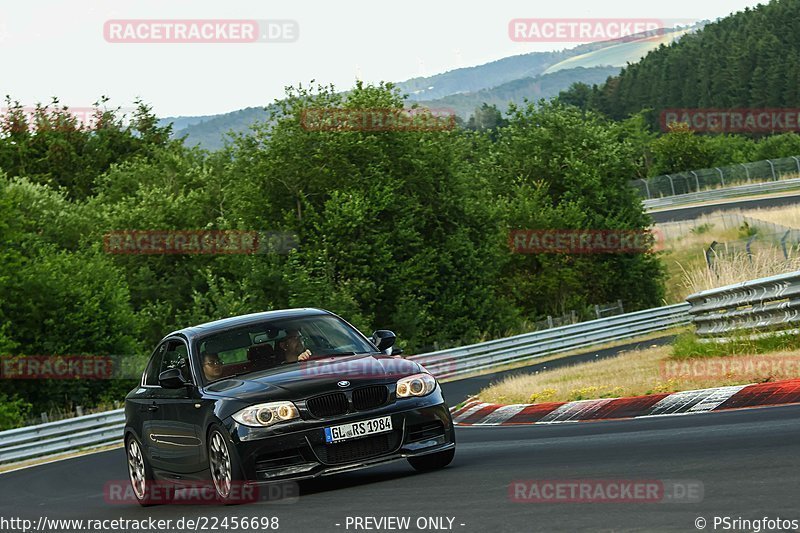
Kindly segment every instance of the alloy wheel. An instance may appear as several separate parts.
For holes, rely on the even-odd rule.
[[[132,487],[137,498],[142,501],[145,497],[146,487],[144,459],[140,448],[137,441],[132,438],[128,442],[128,465],[129,475]]]
[[[223,437],[220,433],[215,431],[212,436],[210,450],[210,467],[216,490],[220,497],[227,498],[231,491],[231,480],[232,478],[230,457]]]

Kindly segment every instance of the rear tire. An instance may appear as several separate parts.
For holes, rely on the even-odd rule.
[[[136,437],[132,435],[126,439],[126,452],[129,476],[134,495],[141,506],[145,507],[155,505],[161,503],[154,496],[153,490],[155,484],[152,470],[145,457],[140,443]]]
[[[408,461],[412,467],[418,471],[423,472],[437,470],[445,467],[451,463],[455,454],[455,448],[452,449],[416,457],[409,457]]]

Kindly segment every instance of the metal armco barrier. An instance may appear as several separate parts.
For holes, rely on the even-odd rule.
[[[703,291],[689,296],[687,300],[691,305],[690,312],[698,334],[707,342],[724,342],[732,336],[747,334],[752,338],[778,333],[788,334],[797,333],[800,326],[800,271],[748,281],[719,288]]]
[[[692,170],[630,181],[631,186],[638,190],[644,200],[656,200],[671,196],[682,196],[688,193],[698,193],[715,189],[768,182],[779,182],[783,177],[792,178],[800,177],[800,156],[791,156],[782,158],[767,160],[763,160],[727,166]]]
[[[675,305],[608,317],[462,347],[408,357],[422,364],[432,373],[440,378],[452,377],[498,366],[574,349],[637,336],[690,323],[688,312],[689,303]],[[124,409],[117,410],[0,432],[0,464],[121,442],[124,423]]]
[[[450,378],[552,354],[624,339],[689,324],[689,303],[682,303],[574,324],[461,347],[407,357],[421,364],[438,379]]]
[[[767,182],[709,190],[700,192],[696,192],[643,200],[643,204],[646,210],[713,201],[757,194],[765,194],[800,189],[800,178],[769,182]]]
[[[0,464],[77,450],[84,448],[116,443],[121,440],[124,424],[124,408],[110,411],[0,432]]]

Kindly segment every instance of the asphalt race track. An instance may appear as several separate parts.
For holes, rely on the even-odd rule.
[[[347,517],[410,516],[412,531],[419,531],[415,522],[420,517],[453,517],[453,530],[466,532],[525,531],[620,531],[697,531],[694,520],[704,516],[711,531],[713,517],[800,519],[800,507],[795,497],[800,463],[800,406],[775,407],[630,420],[515,427],[459,428],[457,457],[449,468],[428,474],[416,474],[405,461],[300,483],[300,497],[293,503],[260,503],[225,507],[217,505],[164,505],[141,509],[137,504],[108,504],[104,497],[104,486],[111,480],[127,480],[124,452],[120,449],[49,464],[0,475],[0,516],[36,519],[40,518],[129,519],[229,516],[278,516],[281,531],[365,531],[346,526]],[[515,503],[509,500],[509,484],[518,479],[692,480],[703,484],[702,500],[695,503]]]
[[[779,207],[788,205],[792,205],[800,203],[800,195],[789,195],[785,196],[780,196],[752,199],[744,199],[737,201],[728,201],[716,204],[707,204],[688,207],[678,207],[649,213],[655,223],[662,223],[676,221],[692,220],[705,214],[709,214],[715,212],[732,210]]]

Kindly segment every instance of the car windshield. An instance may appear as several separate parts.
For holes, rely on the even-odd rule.
[[[361,335],[338,317],[327,315],[317,315],[297,318],[271,320],[245,326],[205,337],[199,341],[198,348],[205,378],[209,381],[265,370],[316,358],[344,356],[360,353],[375,353],[375,348],[365,341]]]

